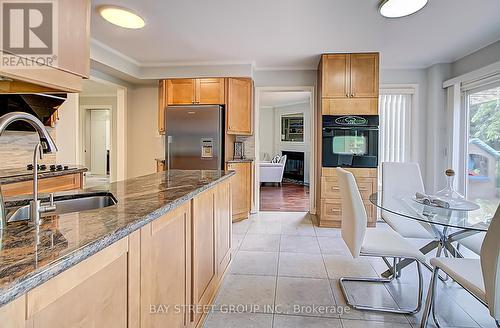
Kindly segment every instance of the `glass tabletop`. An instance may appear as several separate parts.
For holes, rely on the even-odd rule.
[[[426,205],[419,203],[409,197],[404,197],[397,195],[386,197],[382,200],[382,191],[372,194],[369,198],[370,202],[382,210],[402,217],[428,223],[434,225],[457,228],[465,230],[483,231],[487,231],[494,214],[481,209],[471,211],[455,210]]]

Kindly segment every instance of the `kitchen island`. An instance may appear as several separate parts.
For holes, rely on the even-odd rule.
[[[0,255],[0,322],[10,322],[9,327],[25,326],[42,327],[96,326],[117,327],[195,327],[201,324],[205,312],[192,309],[210,304],[231,258],[231,177],[235,173],[222,171],[189,171],[173,170],[113,183],[104,190],[98,187],[82,190],[76,195],[111,193],[118,202],[112,206],[81,212],[53,215],[46,218],[39,231],[25,222],[10,223],[2,232]],[[23,205],[19,198],[10,203],[7,198],[6,207]],[[163,313],[152,313],[152,307],[165,305]]]

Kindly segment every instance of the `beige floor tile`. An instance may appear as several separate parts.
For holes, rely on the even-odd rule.
[[[271,328],[273,319],[272,314],[246,313],[222,313],[217,311],[209,314],[203,326],[205,328]]]
[[[237,254],[234,259],[228,271],[233,274],[262,275],[267,275],[274,276],[277,274],[278,258],[278,252],[268,252],[246,251],[241,250]]]
[[[252,222],[251,220],[247,219],[246,219],[232,224],[232,229],[234,234],[246,234],[246,233]]]
[[[275,290],[276,286],[276,278],[271,276],[237,275],[228,274],[225,278],[215,302],[216,308],[222,310],[230,305],[235,305],[244,306],[243,312],[268,312],[268,307],[272,307],[274,303]]]
[[[377,277],[377,274],[372,267],[368,259],[364,258],[357,258],[355,259],[349,256],[327,255],[323,255],[328,275],[330,279],[338,279],[341,277]]]
[[[317,236],[321,236],[330,237],[340,238],[341,236],[341,230],[338,228],[323,228],[315,226],[314,227],[315,231]]]
[[[295,253],[291,253],[281,252],[279,259],[279,266],[278,275],[281,276],[304,277],[315,278],[327,278],[327,275],[325,267],[322,256],[317,254]]]
[[[344,328],[411,328],[411,325],[408,323],[400,323],[388,322],[372,321],[358,320],[342,319],[342,323]]]
[[[278,281],[276,293],[276,305],[278,313],[306,316],[338,317],[336,305],[327,279],[302,278],[282,277],[278,277]],[[323,306],[323,308],[318,308],[318,306]]]
[[[305,317],[303,316],[281,315],[275,315],[273,328],[336,328],[342,328],[342,325],[340,319],[332,318]]]
[[[281,224],[282,223],[278,222],[253,221],[255,222],[252,222],[247,232],[249,234],[281,234]]]
[[[301,236],[281,235],[281,242],[280,251],[285,252],[312,253],[310,254],[320,254],[319,244],[318,246],[317,238],[312,236]]]
[[[330,237],[326,237],[318,236],[317,238],[320,247],[321,253],[326,254],[339,255],[346,256],[350,256],[350,252],[342,238]]]
[[[232,239],[232,243],[233,249],[237,251],[240,247],[243,240],[245,236],[245,234],[234,234],[233,232]]]
[[[279,250],[280,240],[280,235],[255,234],[247,234],[244,239],[240,247],[240,250],[257,251],[277,252]]]

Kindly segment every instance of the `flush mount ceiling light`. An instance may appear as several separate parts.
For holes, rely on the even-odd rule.
[[[423,8],[428,2],[428,0],[382,0],[379,6],[379,11],[382,16],[389,18],[398,18],[407,16],[417,12]]]
[[[96,8],[97,12],[106,20],[111,23],[118,26],[130,29],[139,29],[145,27],[145,20],[135,13],[130,10],[126,8],[115,6],[108,5],[104,5]]]

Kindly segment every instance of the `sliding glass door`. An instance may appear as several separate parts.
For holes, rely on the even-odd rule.
[[[466,178],[466,194],[468,199],[480,204],[482,208],[493,214],[500,201],[500,85],[492,85],[467,92],[466,100],[467,104],[467,127]]]

